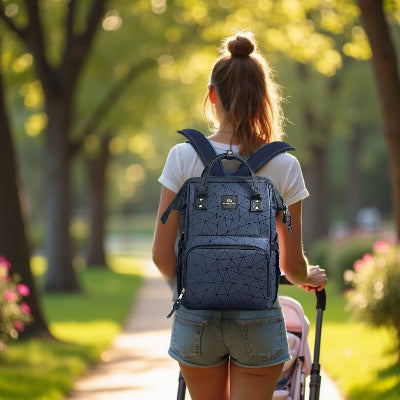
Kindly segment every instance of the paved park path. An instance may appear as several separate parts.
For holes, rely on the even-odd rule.
[[[151,262],[147,262],[145,283],[139,292],[139,296],[132,309],[122,333],[117,337],[109,350],[104,353],[102,357],[103,361],[91,369],[75,383],[73,390],[67,400],[176,400],[178,371],[176,362],[168,356],[169,336],[172,321],[166,318],[171,306],[171,293],[170,289]],[[322,379],[320,400],[343,400],[337,389],[327,376],[323,374]],[[190,400],[188,393],[185,399]]]

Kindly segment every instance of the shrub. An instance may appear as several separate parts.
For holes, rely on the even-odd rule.
[[[309,249],[309,255],[310,263],[314,265],[318,265],[323,268],[327,271],[328,276],[331,276],[332,272],[330,269],[329,261],[331,249],[333,244],[333,239],[324,238],[317,241],[312,244]]]
[[[24,297],[29,294],[29,289],[26,285],[19,283],[18,277],[16,275],[10,276],[10,264],[5,257],[0,256],[0,354],[5,351],[10,340],[18,338],[19,334],[32,319],[29,305],[22,301]]]
[[[333,247],[331,251],[330,264],[330,268],[332,271],[332,276],[338,283],[338,287],[344,291],[347,287],[344,278],[344,272],[353,267],[354,263],[366,253],[371,252],[375,239],[371,237],[354,236],[347,239],[336,246]]]
[[[392,245],[383,241],[379,241],[374,244],[372,254],[366,253],[363,258],[356,261],[354,265],[354,271],[348,270],[345,274],[345,280],[351,284],[352,288],[347,292],[348,306],[356,318],[370,323],[377,326],[383,326],[394,328],[397,338],[398,351],[400,355],[400,254],[400,245]]]
[[[346,288],[346,284],[343,278],[344,272],[352,267],[355,261],[360,258],[366,253],[371,251],[375,239],[369,236],[350,236],[345,239],[340,240],[330,239],[322,239],[314,243],[310,248],[309,257],[312,264],[318,265],[322,268],[326,269],[328,278],[336,281],[339,289],[343,290]]]

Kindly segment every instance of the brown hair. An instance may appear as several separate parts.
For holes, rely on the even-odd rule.
[[[211,73],[210,84],[215,86],[226,113],[227,120],[234,126],[234,138],[240,145],[240,155],[245,156],[251,155],[259,146],[282,138],[282,120],[281,99],[277,85],[272,78],[271,70],[265,59],[258,53],[255,41],[251,33],[242,33],[234,37],[226,39],[223,44],[221,57],[216,61]],[[214,113],[214,118],[209,118],[216,128],[218,126]],[[206,96],[205,106],[210,101]]]

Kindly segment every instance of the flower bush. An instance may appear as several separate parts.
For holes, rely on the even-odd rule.
[[[351,288],[347,293],[348,305],[349,309],[353,312],[356,318],[363,320],[377,326],[386,326],[394,329],[396,333],[398,349],[400,355],[400,246],[391,244],[383,241],[378,241],[373,246],[373,250],[372,254],[368,253],[354,263],[354,271],[347,270],[344,275],[345,281],[350,284]]]
[[[4,352],[7,348],[7,344],[12,340],[18,339],[19,333],[23,331],[26,325],[32,321],[31,311],[29,305],[23,301],[24,297],[28,296],[30,292],[27,286],[19,282],[17,275],[10,276],[10,264],[4,256],[0,256],[0,353]]]

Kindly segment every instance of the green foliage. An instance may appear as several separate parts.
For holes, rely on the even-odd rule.
[[[356,236],[349,237],[343,240],[323,239],[314,243],[310,248],[310,263],[319,265],[326,269],[329,279],[333,279],[335,283],[341,290],[345,290],[344,272],[352,267],[355,261],[368,251],[371,251],[375,238],[370,236]]]
[[[399,289],[400,285],[400,246],[396,245],[391,245],[387,242],[379,241],[374,244],[372,254],[366,253],[363,258],[356,261],[354,265],[354,273],[352,270],[346,271],[346,280],[350,283],[352,287],[347,293],[349,309],[352,311],[355,317],[362,321],[368,322],[377,326],[384,326],[395,329],[398,351],[400,357],[400,293]]]
[[[49,322],[51,332],[56,336],[57,340],[43,340],[35,339],[16,342],[3,357],[0,366],[0,400],[43,400],[62,400],[71,388],[75,379],[81,375],[90,365],[99,361],[102,353],[110,344],[112,340],[120,330],[142,281],[140,274],[140,264],[133,258],[110,258],[111,269],[88,269],[80,272],[79,277],[84,288],[84,294],[53,294],[43,295],[43,304],[46,318]],[[36,259],[34,263],[36,271],[44,272],[44,268],[39,266],[43,261]]]
[[[319,240],[315,242],[310,246],[308,255],[310,263],[314,265],[318,265],[323,268],[327,271],[328,277],[331,277],[332,273],[329,263],[330,259],[330,255],[332,244],[332,239],[328,238],[324,238]]]
[[[331,256],[328,268],[332,271],[332,276],[336,281],[341,289],[345,288],[343,275],[347,269],[351,268],[355,261],[361,257],[362,255],[371,250],[375,238],[369,237],[355,236],[337,244],[334,250],[332,248]]]
[[[248,3],[237,0],[209,2],[201,1],[154,2],[146,1],[112,0],[96,34],[89,60],[85,65],[77,92],[72,129],[76,139],[99,105],[116,82],[128,75],[129,70],[148,57],[155,62],[126,83],[115,101],[108,107],[91,133],[92,138],[111,131],[115,138],[110,145],[115,162],[109,172],[109,207],[122,211],[154,207],[158,197],[157,179],[169,148],[179,140],[174,130],[187,126],[208,130],[203,120],[202,107],[210,67],[218,55],[217,48],[222,38],[238,30],[251,28],[255,33],[261,49],[276,70],[288,101],[285,111],[291,123],[287,124],[288,141],[297,148],[296,156],[304,163],[310,162],[309,149],[316,141],[330,145],[329,138],[336,135],[350,139],[353,123],[362,123],[364,132],[371,131],[375,134],[380,130],[370,66],[358,60],[369,58],[368,47],[358,19],[359,12],[356,4],[346,2],[284,1],[253,1]],[[4,63],[15,134],[19,138],[18,149],[22,163],[23,180],[31,205],[32,218],[42,218],[43,197],[41,141],[43,127],[43,96],[34,72],[34,64],[31,56],[4,24],[0,24],[3,34]],[[40,4],[40,13],[44,26],[46,53],[54,66],[60,62],[64,43],[64,27],[68,3],[59,1]],[[26,1],[5,2],[4,8],[18,27],[26,21]],[[85,184],[81,180],[83,165],[74,170],[78,196],[73,208],[86,208]],[[74,32],[81,32],[90,2],[77,2]],[[318,120],[329,120],[329,131],[319,125],[313,130],[305,123],[306,104]],[[125,173],[132,164],[141,166],[145,171],[144,179],[137,183],[130,182]],[[334,186],[339,198],[343,198],[343,174],[334,168],[340,182]],[[305,67],[310,71],[307,80],[299,76],[299,67]],[[138,146],[134,138],[143,138],[147,145]],[[93,152],[95,140],[89,140],[87,146]],[[398,22],[397,12],[391,19],[393,25]],[[374,148],[364,151],[375,157]],[[331,155],[341,151],[332,147]],[[331,86],[340,86],[332,94]],[[346,168],[346,163],[338,163],[341,168]]]

